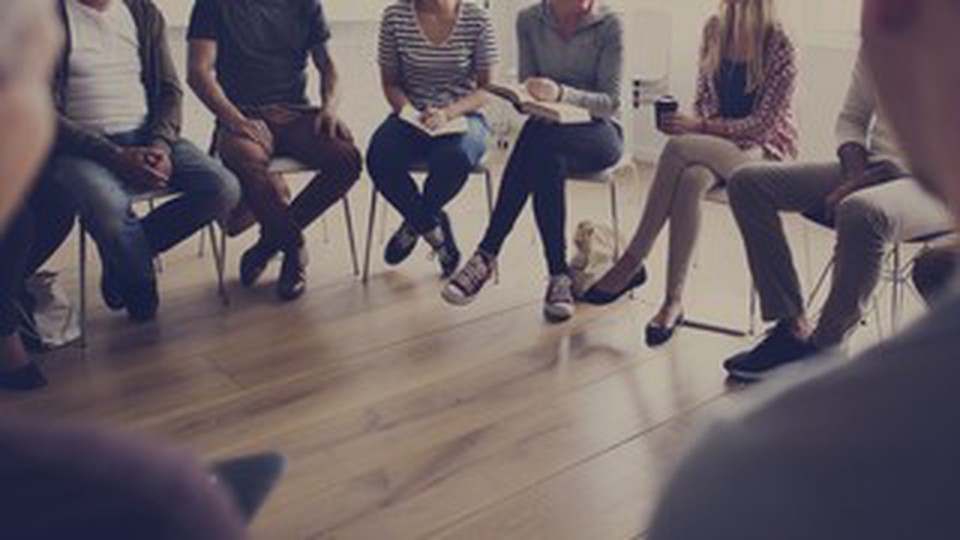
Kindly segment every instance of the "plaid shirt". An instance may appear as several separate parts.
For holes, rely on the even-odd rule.
[[[796,125],[792,102],[797,84],[798,73],[796,49],[783,29],[778,26],[768,38],[765,77],[757,92],[754,109],[750,115],[742,119],[725,119],[720,116],[720,101],[715,74],[707,71],[701,67],[698,77],[696,98],[694,109],[698,116],[709,120],[725,137],[744,149],[762,148],[766,158],[781,161],[798,157],[799,134]],[[715,17],[706,25],[704,45],[712,33],[718,31],[719,22]]]

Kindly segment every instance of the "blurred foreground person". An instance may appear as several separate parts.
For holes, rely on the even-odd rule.
[[[960,406],[958,348],[960,344],[960,294],[954,286],[926,319],[905,333],[847,364],[830,367],[799,382],[785,379],[746,415],[715,427],[681,467],[665,495],[649,537],[654,540],[670,539],[735,538],[739,540],[960,538],[960,522],[954,504],[960,480],[960,469],[956,466],[960,440],[948,416]],[[957,147],[960,111],[955,105],[960,88],[960,0],[864,0],[864,28],[867,57],[876,79],[880,98],[919,179],[947,202],[954,216],[960,216],[960,154]]]
[[[54,427],[35,421],[1,418],[0,429],[0,534],[3,538],[46,540],[69,538],[185,540],[189,539],[220,540],[246,537],[240,511],[247,511],[246,501],[263,499],[238,494],[233,505],[226,493],[231,488],[258,488],[264,484],[249,479],[249,465],[218,467],[216,477],[199,469],[189,457],[148,440],[79,428]],[[5,236],[12,215],[16,213],[40,168],[53,137],[55,116],[47,81],[62,38],[49,0],[3,0],[0,4],[0,117],[5,129],[0,136],[0,235]]]

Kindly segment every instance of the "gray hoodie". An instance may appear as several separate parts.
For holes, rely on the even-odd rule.
[[[597,118],[617,118],[620,113],[624,50],[622,22],[619,15],[607,6],[598,5],[593,12],[582,19],[573,37],[567,40],[562,36],[546,0],[524,10],[518,15],[517,28],[519,51],[519,75],[521,82],[532,77],[547,77],[560,83],[563,87],[562,101],[586,108]]]

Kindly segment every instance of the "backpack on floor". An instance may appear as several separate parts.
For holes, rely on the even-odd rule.
[[[607,226],[585,221],[578,225],[574,240],[575,254],[570,264],[571,271],[574,283],[574,295],[580,297],[586,292],[610,270],[616,262],[614,255],[615,251],[615,236],[613,230]]]
[[[66,346],[80,338],[79,314],[70,301],[68,296],[59,283],[57,273],[41,270],[29,278],[25,284],[25,293],[28,299],[22,303],[23,312],[22,316],[23,324],[22,332],[27,342],[44,350],[50,350]]]

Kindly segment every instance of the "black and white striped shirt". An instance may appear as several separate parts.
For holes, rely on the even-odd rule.
[[[410,102],[421,111],[429,107],[441,108],[468,96],[476,90],[479,71],[494,67],[498,54],[492,24],[485,10],[471,1],[462,0],[454,29],[445,42],[439,45],[432,42],[422,30],[415,9],[414,0],[400,0],[385,9],[381,23],[378,54],[380,67],[398,79]]]

